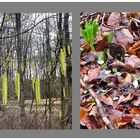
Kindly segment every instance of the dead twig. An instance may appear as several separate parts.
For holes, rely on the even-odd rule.
[[[87,85],[86,86],[86,82],[85,84],[84,82],[80,77],[80,82],[81,86],[87,89],[92,97],[94,98],[96,103],[99,110],[100,115],[104,122],[107,126],[109,129],[115,129],[114,125],[112,124],[105,114],[105,112],[104,112],[102,103],[101,103],[96,94],[92,89],[92,88]]]

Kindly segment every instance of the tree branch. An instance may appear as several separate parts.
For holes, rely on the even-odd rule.
[[[80,82],[81,86],[87,89],[92,97],[94,98],[96,103],[99,110],[100,115],[102,118],[104,122],[107,126],[109,129],[115,129],[115,128],[111,122],[109,120],[105,114],[105,112],[104,112],[102,103],[101,103],[96,94],[92,89],[92,88],[85,84],[83,80],[80,78]]]

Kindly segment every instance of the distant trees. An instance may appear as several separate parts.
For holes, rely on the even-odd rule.
[[[40,128],[37,116],[41,113],[43,118],[43,128],[49,129],[53,129],[54,117],[57,121],[59,117],[58,126],[62,129],[71,128],[72,124],[71,119],[72,116],[71,111],[72,87],[72,77],[71,75],[72,71],[71,58],[72,54],[71,52],[72,48],[71,43],[72,36],[71,32],[72,28],[71,21],[72,21],[70,13],[43,13],[45,14],[37,13],[28,14],[18,13],[5,13],[0,15],[0,69],[1,85],[0,90],[1,94],[1,104],[4,108],[8,108],[8,105],[11,101],[15,103],[19,101],[20,111],[20,129],[26,129],[28,124],[29,114],[35,110],[36,114],[33,114],[37,117],[34,117],[35,121],[33,128]],[[26,100],[31,100],[29,107],[30,111],[27,110]],[[56,109],[56,101],[59,101],[58,109]],[[45,102],[42,100],[46,100]]]

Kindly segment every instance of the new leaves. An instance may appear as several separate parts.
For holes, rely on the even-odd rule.
[[[94,43],[94,38],[95,38],[98,31],[99,24],[98,23],[96,19],[95,20],[94,19],[92,23],[89,23],[87,20],[85,24],[85,29],[84,30],[80,28],[80,31],[85,41],[89,43],[91,47],[92,50],[95,50]]]

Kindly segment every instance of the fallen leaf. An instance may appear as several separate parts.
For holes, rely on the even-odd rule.
[[[105,50],[108,43],[108,40],[106,36],[102,39],[103,40],[98,41],[95,45],[96,50],[99,51],[104,51]]]
[[[136,69],[132,66],[128,64],[125,64],[123,68],[124,71],[131,73],[136,73]]]
[[[90,52],[82,57],[81,60],[83,60],[85,63],[86,64],[91,62],[96,63],[100,54],[99,52],[95,51],[90,51]],[[81,63],[80,62],[80,64],[81,64]]]
[[[136,54],[136,53],[140,48],[140,41],[137,41],[133,46],[129,48],[128,52],[131,54]]]
[[[88,43],[84,43],[80,44],[80,47],[83,48],[84,53],[85,52],[89,52],[91,49],[90,44]]]
[[[83,93],[83,91],[84,89],[80,87],[80,95],[84,94]]]
[[[135,55],[131,55],[131,56],[125,59],[125,63],[132,66],[132,67],[136,68],[140,68],[140,59]]]
[[[133,101],[132,102],[133,105],[138,107],[139,105],[140,107],[140,97],[137,97],[139,98]]]
[[[112,122],[115,118],[119,118],[123,117],[123,112],[122,112],[118,110],[109,110],[108,114],[109,112],[109,117],[111,120]]]
[[[103,95],[102,94],[99,98],[101,102],[105,103],[104,104],[113,106],[113,101],[111,97],[109,96],[107,97]]]
[[[87,62],[82,60],[80,60],[80,64],[81,66],[85,66]]]
[[[84,67],[80,67],[80,73],[83,74],[87,74],[89,68],[85,66]]]
[[[107,23],[107,25],[112,27],[113,28],[118,28],[121,21],[121,14],[118,12],[112,12],[109,17]]]
[[[128,29],[123,28],[123,29],[120,30],[115,32],[115,36],[116,42],[120,43],[122,46],[127,46],[125,45],[129,44],[133,43],[134,40],[132,34],[130,33]]]
[[[86,120],[88,115],[86,111],[84,111],[80,106],[80,124],[85,126],[85,120]]]
[[[101,127],[102,126],[97,123],[99,122],[96,122],[95,118],[92,116],[88,116],[87,112],[85,112],[81,107],[80,109],[80,124],[87,127],[89,129],[96,129],[96,128],[100,129]]]
[[[139,127],[140,129],[140,115],[135,115],[137,116],[133,118],[132,121],[138,129]]]
[[[130,116],[125,116],[127,117],[119,118],[115,118],[113,121],[115,125],[116,123],[117,128],[121,128],[125,125],[132,122],[132,117]]]
[[[89,113],[90,117],[92,115],[95,117],[99,115],[99,114],[98,110],[96,106],[93,106],[90,112]]]
[[[131,83],[132,82],[132,78],[131,74],[127,73],[127,76],[121,81],[127,83]]]
[[[100,70],[98,69],[100,68],[96,68],[94,69],[90,69],[88,72],[88,77],[86,81],[87,82],[89,82],[97,78],[98,78]]]
[[[130,112],[133,114],[140,114],[140,107],[138,108],[134,107],[136,108],[132,108],[132,110]]]
[[[117,104],[118,105],[121,103],[125,103],[133,99],[134,95],[134,94],[131,93],[126,96],[122,95],[120,96],[118,101]]]
[[[89,112],[90,112],[92,108],[95,104],[94,100],[90,101],[92,100],[84,100],[86,101],[82,101],[80,105],[84,110],[84,111]]]
[[[89,79],[89,77],[86,73],[83,77],[84,82],[85,81],[88,81]]]

